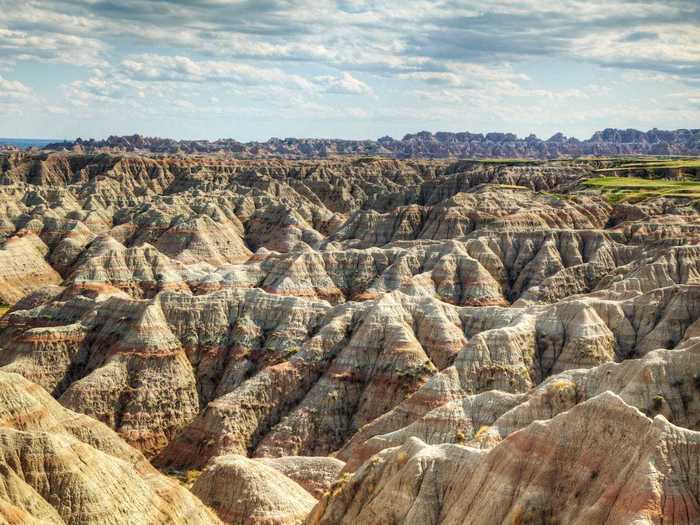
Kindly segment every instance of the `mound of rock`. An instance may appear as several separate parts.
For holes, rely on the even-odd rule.
[[[256,460],[274,468],[280,471],[286,476],[296,482],[316,498],[322,496],[331,486],[339,476],[345,465],[342,461],[331,457],[288,456],[275,458],[256,458]]]
[[[147,524],[175,523],[188,524],[213,524],[219,521],[201,502],[176,482],[158,473],[139,452],[127,445],[109,428],[93,419],[67,410],[40,387],[17,375],[0,372],[0,468],[2,475],[0,486],[0,514],[7,523],[41,523],[96,524],[100,523]]]
[[[13,304],[29,293],[40,289],[48,285],[60,284],[61,277],[44,258],[48,252],[47,246],[36,235],[28,234],[27,235],[11,237],[0,246],[0,302],[7,304]]]
[[[274,468],[263,463],[240,456],[218,456],[201,474],[192,487],[192,492],[215,511],[225,523],[248,525],[293,525],[302,523],[306,516],[316,503],[316,499],[299,485]]]
[[[612,393],[603,393],[545,422],[536,422],[512,434],[488,452],[456,445],[428,445],[413,437],[399,447],[389,449],[374,457],[352,476],[344,478],[317,505],[307,523],[314,525],[354,523],[453,524],[532,523],[663,523],[692,524],[700,519],[698,463],[690,459],[700,455],[700,433],[674,426],[661,416],[650,419]]]

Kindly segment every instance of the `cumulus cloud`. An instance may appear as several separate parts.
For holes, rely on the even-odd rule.
[[[333,76],[329,75],[323,76],[319,76],[314,79],[323,90],[330,93],[340,94],[361,95],[372,95],[373,91],[366,83],[354,77],[349,73],[345,72],[340,76]]]
[[[27,106],[35,102],[35,96],[31,88],[19,81],[6,79],[0,76],[0,112],[8,114],[21,114]]]
[[[191,83],[221,83],[239,86],[250,86],[268,88],[275,86],[290,90],[299,90],[307,92],[355,95],[372,95],[373,92],[369,85],[347,72],[337,75],[324,75],[309,77],[288,73],[277,67],[268,67],[254,66],[240,61],[206,60],[197,61],[184,56],[169,56],[146,54],[128,57],[121,62],[121,66],[110,85],[120,84],[125,85],[148,82]],[[101,85],[105,82],[98,78],[93,81]]]
[[[22,61],[44,62],[68,64],[80,66],[94,66],[106,63],[100,56],[105,48],[104,44],[94,39],[67,34],[36,33],[29,31],[19,31],[0,28],[0,63],[13,64]]]
[[[565,57],[627,68],[675,70],[679,74],[696,75],[684,65],[697,60],[700,52],[700,6],[695,0],[593,0],[563,0],[557,3],[534,0],[477,2],[473,0],[390,0],[382,1],[352,0],[199,0],[191,3],[180,0],[103,0],[99,1],[57,0],[34,1],[0,0],[0,44],[0,55],[18,54],[17,59],[51,60],[95,65],[106,57],[107,48],[136,43],[170,46],[184,56],[197,52],[231,58],[320,63],[344,69],[400,74],[411,71],[428,73],[448,63],[504,63],[548,57]]]
[[[302,89],[311,89],[312,85],[309,81],[299,75],[289,74],[278,68],[272,67],[263,68],[235,61],[216,61],[212,60],[196,61],[184,56],[168,56],[147,54],[127,58],[121,62],[124,73],[136,80],[147,81],[164,81],[205,82],[210,81],[257,85],[258,84],[281,84],[292,85]]]
[[[700,4],[695,0],[517,0],[207,0],[0,0],[0,72],[9,78],[19,63],[40,69],[45,63],[67,66],[55,95],[64,97],[63,105],[95,106],[98,101],[104,109],[156,112],[160,108],[193,112],[214,103],[255,114],[253,104],[302,115],[301,107],[332,108],[336,95],[354,96],[358,119],[395,115],[395,119],[419,118],[404,111],[386,109],[399,101],[427,104],[426,115],[455,115],[452,105],[463,104],[484,115],[511,108],[516,118],[528,119],[528,112],[510,104],[543,100],[592,105],[601,94],[544,70],[541,65],[554,62],[576,68],[584,66],[619,76],[618,97],[623,100],[639,85],[666,92],[700,85]],[[231,99],[248,101],[237,106]],[[541,68],[532,75],[533,64]]]
[[[5,79],[0,75],[0,97],[7,98],[25,98],[31,95],[32,91],[28,86],[19,81]]]

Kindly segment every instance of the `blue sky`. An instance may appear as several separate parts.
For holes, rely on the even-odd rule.
[[[696,0],[495,0],[491,1],[361,0],[53,0],[31,1],[0,0],[0,136],[66,138],[138,133],[179,138],[235,138],[241,140],[264,140],[273,136],[369,138],[420,131],[511,131],[523,137],[533,132],[545,138],[558,131],[584,139],[603,127],[667,128],[700,127],[700,2]]]

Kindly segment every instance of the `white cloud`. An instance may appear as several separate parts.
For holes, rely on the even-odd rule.
[[[20,81],[6,79],[0,76],[0,113],[7,115],[20,115],[28,108],[36,102],[36,97],[31,89]]]
[[[283,84],[293,86],[302,89],[312,89],[312,83],[299,75],[289,74],[276,67],[262,68],[239,62],[206,60],[207,61],[196,61],[184,56],[166,56],[149,54],[126,58],[121,63],[124,74],[135,80],[143,81],[216,82],[228,82],[236,84]]]
[[[150,115],[239,115],[252,118],[262,115],[308,118],[340,118],[335,94],[352,95],[352,108],[343,108],[343,116],[375,123],[381,135],[383,119],[405,120],[406,126],[421,128],[421,119],[457,119],[456,105],[464,109],[464,120],[454,124],[465,127],[493,118],[521,122],[572,120],[593,122],[597,105],[622,104],[650,114],[649,97],[700,86],[700,4],[695,0],[515,0],[297,0],[198,0],[125,0],[121,2],[65,0],[0,0],[0,73],[14,78],[16,65],[22,62],[35,69],[24,87],[42,93],[54,90],[47,98],[55,108],[81,107],[80,116],[100,112],[129,117],[140,112]],[[4,88],[3,109],[28,106],[30,98],[49,108],[49,103],[15,88]],[[53,78],[38,90],[41,69],[46,63],[59,64],[50,70],[67,79],[62,83]],[[673,98],[674,107],[686,110],[690,123],[698,97]],[[598,91],[588,84],[592,71],[604,78]],[[565,64],[568,69],[564,74],[541,66],[548,63]],[[632,113],[605,113],[612,118],[631,118]],[[420,111],[400,107],[408,103],[421,104]],[[586,71],[580,77],[565,78],[568,72]]]
[[[21,82],[5,79],[0,75],[0,97],[20,99],[28,97],[32,92],[31,88],[30,88]]]
[[[452,72],[440,72],[414,71],[416,72],[400,73],[396,76],[403,80],[417,80],[432,84],[445,85],[455,87],[462,87],[469,86],[465,78]]]
[[[319,76],[314,79],[317,84],[326,92],[340,94],[363,95],[374,95],[372,89],[364,82],[354,77],[349,73],[345,72],[340,76]]]
[[[46,33],[8,30],[0,27],[0,63],[11,64],[21,61],[30,61],[68,64],[80,66],[91,66],[104,65],[105,61],[100,57],[105,45],[96,39],[77,36],[68,34]]]
[[[667,66],[678,68],[682,74],[682,67],[700,63],[700,27],[696,24],[678,22],[670,31],[656,25],[639,25],[621,34],[619,28],[613,28],[577,38],[571,44],[572,52],[577,56],[609,64],[631,64],[650,68]],[[633,37],[640,35],[656,35],[639,40]]]

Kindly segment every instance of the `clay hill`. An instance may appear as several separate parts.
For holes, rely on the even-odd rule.
[[[527,163],[360,158],[283,160],[79,152],[0,154],[0,300],[8,309],[0,319],[0,523],[133,524],[223,523],[252,525],[323,524],[700,524],[700,191],[695,187],[693,162],[636,167],[608,159]]]
[[[522,139],[512,133],[422,132],[404,135],[400,140],[387,136],[374,140],[354,140],[303,138],[273,138],[263,142],[240,142],[233,139],[207,140],[177,140],[136,135],[128,136],[111,136],[105,140],[83,139],[79,138],[74,141],[50,144],[46,147],[51,150],[74,149],[91,152],[103,150],[112,151],[169,154],[223,154],[239,158],[257,159],[267,158],[308,159],[333,156],[368,155],[400,159],[417,158],[526,158],[549,159],[564,157],[634,155],[700,155],[700,129],[652,130],[645,132],[633,129],[617,129],[610,128],[595,132],[589,139],[580,140],[557,133],[546,140],[532,134]]]

